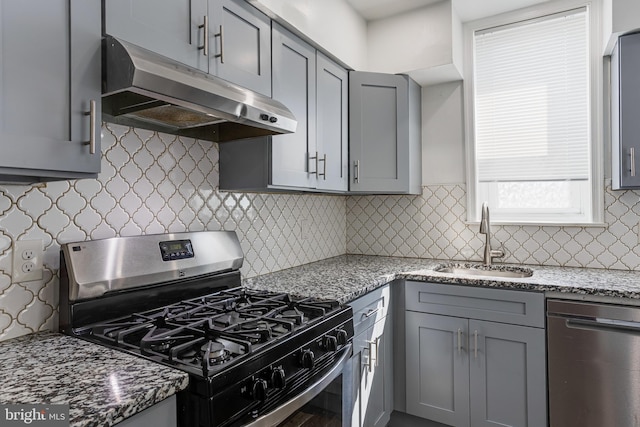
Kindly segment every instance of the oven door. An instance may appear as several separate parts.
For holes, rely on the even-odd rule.
[[[309,426],[348,427],[351,419],[350,413],[352,394],[351,390],[352,378],[351,365],[352,343],[343,348],[336,364],[320,378],[304,391],[270,412],[259,417],[246,425],[248,427],[302,427]]]

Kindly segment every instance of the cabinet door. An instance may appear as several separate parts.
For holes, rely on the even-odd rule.
[[[1,34],[0,59],[0,179],[31,181],[95,176],[100,168],[99,126],[100,110],[94,111],[96,154],[90,154],[90,147],[83,142],[89,140],[90,116],[85,116],[85,111],[89,111],[90,99],[95,100],[97,109],[100,104],[100,16],[101,6],[99,0],[31,0],[3,0],[0,4],[0,28]]]
[[[389,421],[393,406],[393,387],[392,332],[391,317],[389,316],[380,320],[354,338],[354,354],[352,358],[354,378],[353,387],[354,392],[352,418],[351,423],[352,427],[369,427],[386,426]]]
[[[640,114],[640,86],[637,81],[640,70],[640,34],[636,33],[620,37],[612,58],[612,141],[613,149],[612,158],[613,162],[612,183],[614,189],[635,188],[640,188],[640,122],[637,118]]]
[[[542,426],[547,424],[546,389],[545,335],[543,329],[504,324],[492,322],[469,320],[470,355],[471,425],[477,427],[511,426],[515,427]]]
[[[409,117],[408,84],[404,77],[397,75],[363,72],[350,72],[349,77],[350,158],[352,175],[350,185],[351,191],[397,192],[407,192],[409,187]]]
[[[208,72],[208,58],[205,54],[204,47],[205,30],[204,23],[206,15],[208,17],[207,0],[104,0],[105,26],[106,33],[203,71]],[[213,33],[210,27],[208,33]]]
[[[406,409],[409,414],[457,427],[469,426],[469,365],[467,340],[468,320],[459,318],[406,311]]]
[[[387,316],[375,324],[371,329],[369,347],[366,351],[369,358],[369,364],[361,370],[360,394],[361,412],[363,419],[363,426],[370,427],[385,427],[389,421],[393,407],[393,388],[392,331],[391,316]]]
[[[317,182],[314,156],[316,152],[316,97],[315,86],[316,76],[315,49],[274,22],[272,31],[273,71],[273,98],[283,103],[292,111],[297,121],[296,133],[272,136],[272,186],[282,186],[315,188]]]
[[[346,191],[348,186],[348,72],[318,51],[317,56],[317,127],[318,175],[317,188],[325,190]]]
[[[229,0],[209,0],[209,8],[212,25],[209,34],[210,58],[209,72],[222,78],[270,97],[271,93],[271,41],[270,34],[271,30],[270,19],[245,1]]]

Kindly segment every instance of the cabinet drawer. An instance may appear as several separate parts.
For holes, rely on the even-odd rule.
[[[358,299],[350,303],[353,311],[354,319],[354,336],[362,332],[387,315],[390,304],[390,286],[387,285],[379,289],[377,289]]]
[[[463,317],[473,319],[494,321],[498,322],[544,328],[544,297],[543,293],[462,286],[443,284],[407,281],[405,290],[406,302],[406,310]]]

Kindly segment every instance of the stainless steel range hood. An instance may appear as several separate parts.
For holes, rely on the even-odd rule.
[[[103,42],[103,95],[102,99],[103,119],[110,122],[173,134],[220,142],[252,137],[295,132],[297,123],[294,116],[284,105],[270,98],[226,81],[113,37],[107,36]]]

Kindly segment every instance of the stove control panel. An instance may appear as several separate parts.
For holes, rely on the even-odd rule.
[[[194,254],[193,248],[191,240],[185,240],[161,241],[159,245],[163,261],[172,261],[180,259],[193,258]]]

